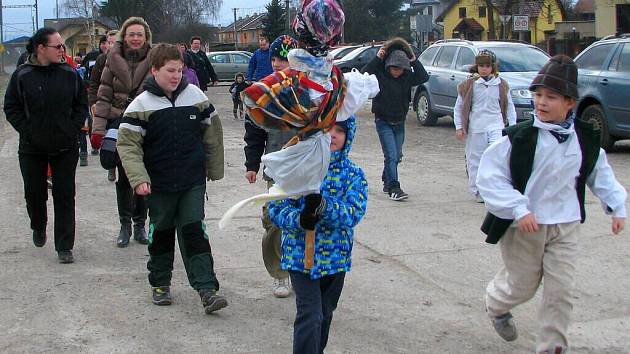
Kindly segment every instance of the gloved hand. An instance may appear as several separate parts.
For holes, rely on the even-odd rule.
[[[91,137],[90,138],[91,145],[93,149],[100,149],[101,147],[104,136],[100,134],[92,133]]]
[[[308,230],[315,230],[315,225],[319,220],[325,208],[325,199],[322,198],[321,194],[310,194],[304,197],[305,202],[305,206],[303,211],[300,216],[300,224],[303,229]]]

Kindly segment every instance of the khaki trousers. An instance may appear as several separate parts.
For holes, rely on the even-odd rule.
[[[286,271],[281,269],[281,258],[282,254],[281,249],[281,230],[270,220],[266,203],[262,209],[262,224],[265,231],[262,240],[262,254],[264,263],[267,270],[271,277],[275,279],[287,279],[290,274]],[[273,185],[273,181],[268,181],[268,191]]]
[[[539,327],[536,346],[536,351],[553,353],[556,348],[568,349],[567,331],[572,310],[571,294],[574,284],[575,265],[578,249],[579,222],[553,225],[539,225],[539,231],[531,234],[521,233],[517,228],[511,227],[500,241],[501,254],[504,265],[488,285],[486,291],[486,308],[490,317],[496,317],[506,313],[516,306],[527,301],[533,297],[544,278],[543,294],[538,309],[538,323]]]

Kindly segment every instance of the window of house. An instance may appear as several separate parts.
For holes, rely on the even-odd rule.
[[[459,18],[466,18],[466,8],[464,7],[460,7],[459,10]]]
[[[427,15],[433,16],[433,7],[431,6],[427,6]]]
[[[486,16],[486,7],[484,6],[480,6],[479,9],[479,17],[481,18],[485,18]]]

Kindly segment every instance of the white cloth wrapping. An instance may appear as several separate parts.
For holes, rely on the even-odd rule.
[[[355,69],[350,72],[343,75],[347,85],[347,89],[343,104],[340,108],[337,114],[336,121],[344,121],[354,114],[370,99],[375,97],[380,91],[378,81],[375,75],[366,73],[362,74]]]
[[[304,195],[312,193],[319,193],[321,184],[327,172],[330,160],[330,150],[331,138],[329,134],[320,132],[313,136],[294,145],[275,152],[263,155],[261,160],[265,167],[265,173],[286,193],[290,195]]]

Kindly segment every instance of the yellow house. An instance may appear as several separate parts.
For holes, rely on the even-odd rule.
[[[595,0],[594,5],[596,24],[596,36],[599,38],[615,34],[630,33],[630,0]]]
[[[505,4],[510,2],[503,0],[491,0],[492,10],[488,9],[488,1],[482,0],[456,0],[435,20],[444,22],[444,39],[459,38],[471,40],[506,39],[520,39],[532,43],[538,43],[545,40],[555,32],[555,22],[564,21],[566,17],[565,12],[560,0],[513,1],[514,5],[507,9]],[[513,31],[513,15],[527,16],[529,21],[528,31],[519,32]],[[492,11],[493,22],[494,26],[489,25],[489,11]],[[493,26],[494,34],[490,33]]]
[[[57,19],[45,19],[44,22],[45,27],[49,27],[58,31],[64,41],[69,55],[73,56],[79,53],[85,54],[99,47],[98,46],[99,37],[105,34],[110,30],[116,28],[115,24],[110,19],[101,18],[91,21],[85,18],[61,18]]]

